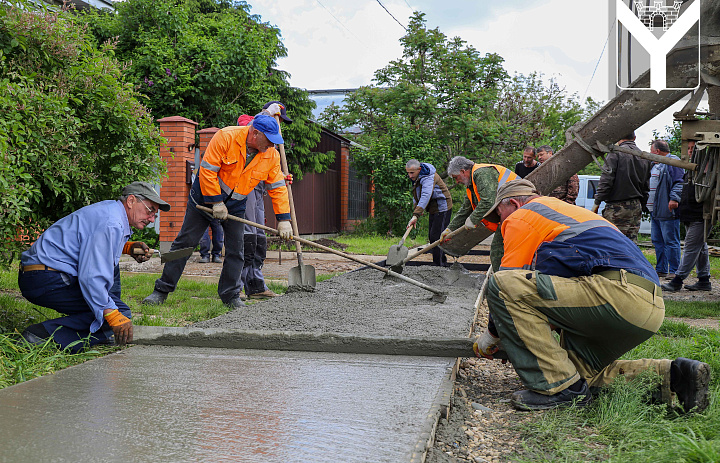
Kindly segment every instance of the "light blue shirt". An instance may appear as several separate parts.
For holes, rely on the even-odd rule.
[[[114,284],[114,269],[118,265],[123,247],[131,235],[131,230],[124,206],[121,201],[107,200],[84,207],[54,223],[34,242],[30,249],[21,254],[21,265],[43,264],[64,273],[77,277],[82,294],[95,315],[95,321],[91,324],[90,331],[95,332],[100,328],[104,320],[102,310],[118,308],[108,293]]]

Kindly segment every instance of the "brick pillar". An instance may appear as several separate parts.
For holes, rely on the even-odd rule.
[[[194,158],[195,134],[197,123],[189,119],[179,116],[172,116],[158,120],[162,134],[168,141],[167,145],[161,147],[160,154],[167,164],[168,178],[162,183],[160,193],[162,198],[171,205],[171,210],[167,212],[161,212],[160,221],[160,246],[161,253],[169,250],[170,245],[180,230],[184,217],[190,185],[186,183],[186,161],[192,162]]]
[[[340,151],[340,231],[348,231],[349,229],[348,213],[349,193],[349,148],[343,144]]]
[[[212,127],[210,128],[206,128],[199,131],[197,133],[199,137],[199,142],[198,146],[200,150],[201,156],[202,156],[214,134],[220,129],[216,127]]]

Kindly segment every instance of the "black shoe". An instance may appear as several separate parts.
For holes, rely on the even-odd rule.
[[[160,305],[164,303],[168,296],[168,293],[161,292],[155,289],[150,295],[143,299],[142,304],[151,305]]]
[[[240,296],[236,296],[236,297],[225,303],[225,305],[232,309],[236,309],[238,308],[245,307],[245,304]]]
[[[690,285],[686,285],[685,288],[690,291],[710,291],[712,290],[712,286],[709,280],[707,281],[698,280],[695,284]]]
[[[200,263],[210,263],[211,261],[209,256],[203,256],[205,257],[201,257],[198,261]]]
[[[587,383],[582,379],[582,385],[579,392],[575,392],[569,389],[569,388],[553,395],[546,395],[530,390],[524,390],[513,393],[511,397],[511,403],[516,409],[524,411],[542,410],[569,406],[574,404],[579,407],[586,406],[592,399]]]
[[[223,261],[221,257],[219,256],[213,256],[212,261],[214,263],[222,263]]]
[[[666,292],[676,292],[682,289],[683,285],[683,280],[676,276],[672,280],[668,282],[661,285],[662,290]]]
[[[667,276],[667,273],[665,272],[656,272],[659,278],[663,278]]]
[[[44,344],[50,336],[50,334],[41,323],[28,326],[21,334],[21,335],[28,344],[35,345]]]
[[[705,410],[709,404],[709,399],[708,394],[710,374],[710,367],[708,364],[695,360],[684,358],[678,358],[671,363],[671,390],[677,394],[678,400],[682,403],[685,413],[692,411],[701,412]]]

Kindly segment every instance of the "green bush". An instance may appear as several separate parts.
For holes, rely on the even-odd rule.
[[[113,57],[113,43],[105,43],[100,52],[94,48],[83,27],[78,26],[70,13],[39,8],[28,0],[0,5],[0,150],[3,154],[0,158],[0,260],[6,264],[44,229],[60,218],[86,205],[102,200],[116,198],[124,185],[136,180],[159,181],[166,173],[158,151],[163,140],[147,110],[138,100],[132,85],[123,79],[123,69]]]

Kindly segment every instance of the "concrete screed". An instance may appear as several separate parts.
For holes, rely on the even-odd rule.
[[[0,391],[0,461],[164,461],[333,462],[340,461],[421,462],[432,443],[434,428],[451,397],[455,359],[409,356],[151,346],[136,347]],[[474,317],[474,302],[483,277],[434,267],[405,269],[406,275],[450,292],[446,303],[430,302],[431,293],[412,285],[383,278],[384,273],[364,269],[319,283],[315,293],[293,293],[240,309],[198,325],[230,329],[277,330],[386,336],[467,337]]]

